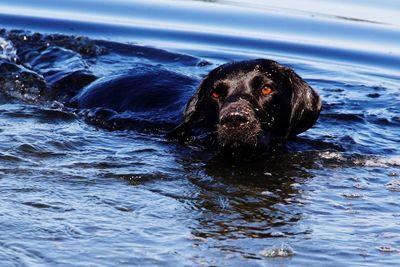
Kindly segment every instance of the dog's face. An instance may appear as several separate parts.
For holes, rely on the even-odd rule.
[[[229,149],[248,150],[267,147],[275,136],[283,136],[290,113],[290,105],[291,95],[284,89],[287,85],[282,73],[274,71],[262,65],[241,63],[239,67],[238,63],[225,66],[225,65],[213,72],[203,81],[205,106],[204,113],[205,120],[204,121],[207,130],[216,132],[216,138],[220,146],[225,149]]]
[[[317,119],[320,109],[320,101],[318,95],[299,77],[290,69],[270,60],[253,60],[226,64],[219,67],[210,72],[203,80],[196,94],[189,103],[184,114],[184,122],[174,132],[180,134],[188,134],[188,128],[201,128],[214,137],[219,146],[225,150],[242,151],[267,150],[271,145],[281,142],[291,135],[295,135],[311,127]]]

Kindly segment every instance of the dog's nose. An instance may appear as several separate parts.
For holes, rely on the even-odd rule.
[[[245,114],[237,112],[235,112],[227,114],[221,118],[220,123],[223,127],[224,126],[231,128],[238,127],[249,122],[249,119],[247,115]]]

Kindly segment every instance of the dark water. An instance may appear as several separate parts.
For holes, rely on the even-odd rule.
[[[283,1],[279,4],[260,2],[220,1],[166,1],[162,2],[94,1],[3,1],[0,5],[0,61],[1,65],[0,136],[0,266],[133,266],[398,266],[400,261],[400,73],[400,6],[397,1],[363,1],[363,6],[355,1],[318,2],[308,1]],[[141,130],[109,130],[85,123],[85,117],[39,96],[49,83],[57,85],[53,96],[61,100],[78,89],[71,87],[71,78],[81,86],[95,79],[142,65],[158,66],[200,80],[208,71],[225,62],[256,57],[270,58],[292,67],[316,89],[323,98],[323,111],[316,126],[289,143],[286,151],[249,162],[232,162],[200,146],[186,146],[166,140],[161,132],[148,132],[144,123]]]

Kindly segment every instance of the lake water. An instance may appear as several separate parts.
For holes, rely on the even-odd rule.
[[[400,262],[400,15],[400,4],[397,0],[335,1],[256,1],[233,0],[219,1],[110,1],[78,0],[62,1],[2,0],[0,4],[0,83],[2,92],[0,107],[0,266],[336,266],[398,266]],[[47,56],[48,70],[80,71],[102,77],[144,64],[157,66],[183,73],[198,80],[215,67],[229,61],[256,58],[270,58],[295,69],[323,98],[323,110],[317,125],[287,144],[287,151],[250,161],[234,162],[200,146],[187,146],[166,140],[162,134],[140,130],[108,130],[85,123],[85,119],[56,103],[38,102],[34,95],[41,86],[36,73],[27,69],[42,69]],[[41,56],[42,61],[21,65],[16,58],[27,60]],[[8,66],[7,61],[26,70],[21,77],[13,75],[21,70]],[[12,90],[16,86],[25,86],[26,94],[19,94]],[[82,80],[92,77],[83,75]]]

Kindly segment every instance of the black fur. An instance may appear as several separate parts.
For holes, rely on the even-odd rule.
[[[217,144],[224,149],[233,150],[266,150],[272,145],[283,142],[290,137],[294,136],[310,128],[316,121],[319,115],[321,107],[321,102],[317,93],[291,69],[283,66],[274,61],[262,59],[252,60],[225,64],[210,72],[202,81],[195,94],[190,100],[184,112],[182,122],[167,135],[172,139],[186,139],[200,132],[204,132],[215,136]],[[272,88],[274,93],[264,96],[259,92],[264,85]],[[214,89],[219,92],[220,98],[215,100],[211,95]]]
[[[157,67],[143,66],[139,69],[134,69],[125,73],[97,80],[84,89],[71,101],[71,105],[83,109],[90,109],[97,108],[110,110],[118,113],[131,112],[129,116],[137,118],[140,114],[156,123],[162,119],[179,125],[166,134],[168,138],[183,141],[190,140],[194,137],[206,137],[223,150],[246,151],[267,151],[272,145],[284,143],[286,139],[296,135],[310,128],[316,121],[319,115],[321,107],[320,99],[317,93],[291,69],[283,66],[274,61],[262,59],[258,59],[225,64],[213,70],[203,79],[194,95],[188,100],[196,81],[186,76]],[[113,113],[107,112],[106,120],[114,124],[122,119]],[[261,93],[264,87],[271,88],[271,93],[265,96]],[[187,101],[183,117],[179,121],[179,112]],[[212,96],[213,91],[219,95],[218,99]],[[127,121],[127,117],[123,116],[123,124]],[[99,120],[96,115],[94,122]],[[100,120],[104,120],[103,115]]]

